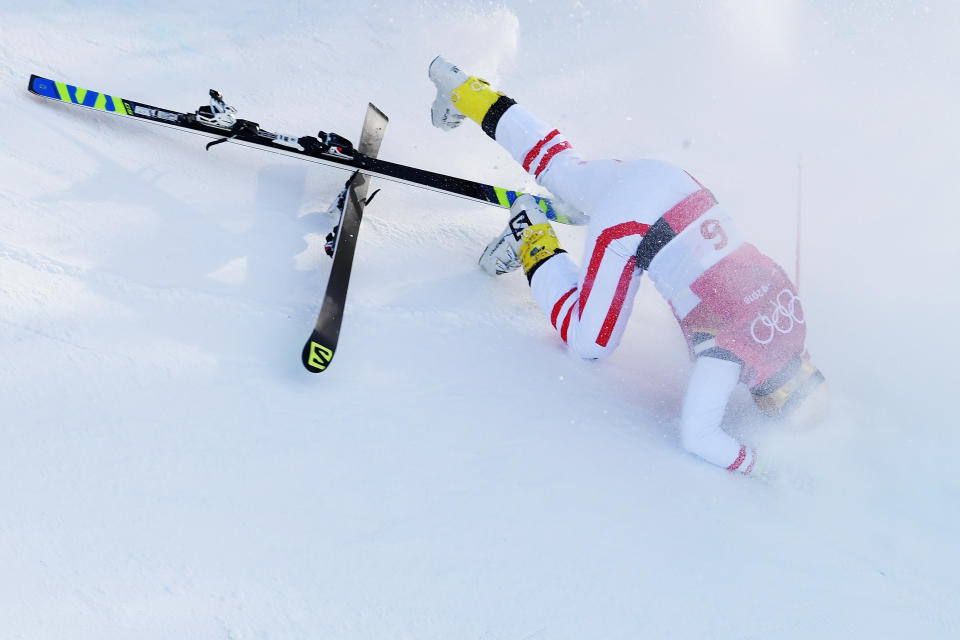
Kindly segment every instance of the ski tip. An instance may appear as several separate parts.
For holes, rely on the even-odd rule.
[[[49,79],[41,77],[35,74],[31,74],[28,84],[28,91],[36,95],[51,98],[60,99],[55,82]]]
[[[334,347],[325,346],[326,340],[315,330],[305,344],[302,353],[302,362],[307,371],[314,373],[319,373],[327,369],[334,355]]]
[[[390,121],[389,120],[388,116],[381,110],[372,103],[368,103],[368,109],[373,111],[386,122]]]

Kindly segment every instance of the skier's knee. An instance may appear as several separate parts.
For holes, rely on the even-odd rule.
[[[571,350],[580,358],[592,360],[599,360],[607,357],[616,349],[616,344],[599,345],[593,338],[582,339],[578,336],[573,336],[570,340],[568,344]]]

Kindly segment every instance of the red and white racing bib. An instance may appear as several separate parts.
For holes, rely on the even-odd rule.
[[[803,351],[805,336],[805,321],[801,303],[795,288],[781,267],[750,244],[745,243],[704,272],[689,288],[709,310],[696,310],[680,322],[686,334],[695,331],[705,331],[715,334],[716,345],[736,355],[745,363],[744,379],[752,386],[775,374],[791,359]],[[696,326],[706,317],[712,317],[712,327]]]

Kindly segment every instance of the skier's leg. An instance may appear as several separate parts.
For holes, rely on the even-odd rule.
[[[431,63],[429,75],[439,90],[431,110],[434,126],[451,130],[466,118],[473,120],[506,149],[532,175],[558,197],[586,212],[593,212],[617,189],[629,189],[630,174],[626,165],[613,160],[582,162],[559,132],[534,117],[512,99],[493,90],[485,80],[470,76],[439,57]],[[631,311],[639,280],[629,235],[640,236],[647,226],[628,222],[608,227],[604,221],[592,216],[588,233],[584,265],[579,269],[561,249],[541,254],[535,270],[525,268],[534,297],[562,338],[583,358],[601,358],[617,347]],[[511,210],[511,219],[505,232],[488,245],[479,262],[490,273],[503,273],[519,266],[514,244],[508,242],[511,232],[519,243],[514,225],[520,205],[519,200]]]
[[[581,357],[594,359],[608,356],[619,344],[632,311],[642,272],[636,267],[634,255],[623,251],[619,244],[610,242],[611,230],[589,228],[584,255],[584,264],[579,268],[565,255],[550,259],[538,271],[531,281],[531,292],[538,305],[548,316],[563,340]]]
[[[594,359],[604,357],[618,346],[630,314],[639,283],[640,270],[635,267],[635,256],[613,240],[619,229],[593,229],[598,225],[594,218],[589,229],[584,269],[577,267],[559,245],[552,228],[533,198],[525,195],[518,198],[511,208],[511,217],[504,232],[490,243],[480,257],[480,265],[492,275],[502,274],[522,266],[530,284],[532,295],[562,339],[581,357]]]
[[[591,211],[617,181],[619,163],[614,160],[583,162],[572,149],[570,144],[558,130],[539,120],[511,98],[491,88],[485,80],[468,74],[438,56],[430,65],[429,75],[437,88],[437,96],[431,108],[432,121],[435,126],[447,130],[455,128],[466,118],[473,120],[492,138],[502,145],[523,168],[560,199],[585,212]]]
[[[688,451],[716,465],[749,475],[754,469],[756,461],[756,451],[741,444],[722,429],[721,425],[730,396],[740,378],[742,366],[739,362],[701,355],[695,362],[681,414],[681,443]]]
[[[612,188],[619,180],[622,167],[617,160],[604,160],[584,161],[559,130],[537,119],[523,105],[515,103],[497,118],[494,139],[532,176],[558,198],[589,215],[603,198],[608,197]]]

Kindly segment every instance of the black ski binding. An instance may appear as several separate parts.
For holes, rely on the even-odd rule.
[[[344,137],[332,132],[328,133],[319,131],[316,137],[310,136],[305,136],[298,139],[298,142],[305,152],[312,155],[320,155],[335,156],[347,159],[353,159],[355,152],[352,143]]]
[[[209,105],[204,105],[198,108],[195,114],[196,120],[201,124],[222,129],[231,130],[235,125],[237,121],[235,115],[237,111],[234,107],[227,105],[222,95],[215,89],[209,90],[210,100]]]
[[[346,202],[346,198],[349,188],[359,171],[355,171],[347,180],[343,188],[338,195],[335,210],[339,213],[342,219]],[[339,231],[339,223],[333,227],[331,232],[327,234],[325,238],[324,251],[329,257],[333,258],[335,251],[337,235]],[[367,197],[363,203],[364,206],[368,205],[380,191],[379,187],[371,194]],[[328,211],[332,212],[335,207],[331,207]]]

